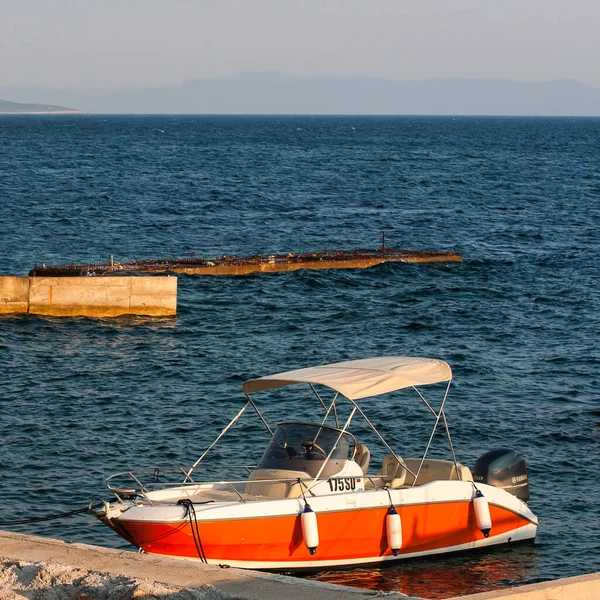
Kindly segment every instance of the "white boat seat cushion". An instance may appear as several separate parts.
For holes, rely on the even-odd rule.
[[[246,485],[245,492],[250,495],[274,498],[295,498],[301,496],[304,488],[301,484],[298,484],[297,479],[306,479],[310,478],[308,473],[298,471],[277,469],[257,469],[252,472]],[[276,481],[280,479],[285,481]]]
[[[360,467],[364,475],[366,475],[369,467],[370,459],[370,452],[366,445],[361,444],[357,444],[355,453],[354,460]]]
[[[420,472],[416,485],[422,485],[431,481],[444,480],[452,480],[473,481],[472,473],[467,466],[457,463],[459,477],[453,461],[449,461],[433,459],[426,459]],[[412,473],[406,471],[404,485],[413,485],[414,479],[413,473],[416,474],[422,459],[405,459],[406,466]]]
[[[412,486],[414,481],[414,476],[419,468],[422,459],[401,459],[402,463],[400,465],[394,456],[390,454],[385,456],[382,462],[382,467],[377,476],[380,480],[381,484],[386,485],[392,488],[397,488],[401,486]],[[424,463],[418,478],[417,485],[422,485],[431,481],[444,480],[451,480],[474,481],[470,468],[457,462],[459,477],[454,464],[452,461],[432,459],[426,459]]]
[[[406,476],[406,470],[403,459],[399,456],[400,461],[399,463],[395,456],[391,454],[385,456],[382,462],[382,467],[377,476],[381,478],[383,484],[393,488],[403,486]]]

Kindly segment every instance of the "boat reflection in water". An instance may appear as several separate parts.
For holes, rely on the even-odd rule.
[[[418,559],[403,562],[401,566],[382,568],[365,567],[342,571],[324,571],[310,575],[308,578],[324,582],[388,592],[396,591],[411,596],[432,599],[442,599],[494,590],[537,582],[538,563],[538,552],[533,543],[525,543],[518,547],[498,548],[484,552],[469,555],[461,554],[450,557]]]

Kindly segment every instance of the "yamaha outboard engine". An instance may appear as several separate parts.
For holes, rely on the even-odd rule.
[[[490,451],[481,456],[476,462],[474,467],[473,476],[475,483],[483,483],[503,489],[525,502],[529,499],[530,493],[525,459],[519,453],[510,449],[503,448]]]

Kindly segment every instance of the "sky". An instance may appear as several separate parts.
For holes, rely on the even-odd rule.
[[[241,72],[275,70],[294,75],[370,76],[398,80],[419,80],[433,78],[498,78],[535,82],[569,78],[600,88],[600,2],[596,0],[293,0],[51,0],[0,0],[0,87],[15,84],[27,84],[98,94],[164,85],[196,79],[233,75]]]

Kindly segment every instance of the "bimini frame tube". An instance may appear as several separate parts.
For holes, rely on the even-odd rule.
[[[325,403],[313,385],[314,384],[309,384],[310,389],[312,390],[314,394],[322,405],[323,409],[327,411],[327,407]]]
[[[462,481],[462,477],[459,471],[457,462],[446,416],[442,408],[440,411],[443,419],[446,433],[448,440],[451,453],[458,479]],[[421,399],[433,415],[434,417],[438,417],[438,415],[425,398],[418,388],[414,386],[412,388],[417,394]],[[448,387],[450,386],[451,380],[448,385]],[[447,389],[446,394],[447,396],[448,391]]]
[[[344,426],[340,432],[336,441],[326,458],[323,462],[317,474],[314,478],[312,482],[307,489],[309,491],[316,483],[319,479],[325,467],[329,461],[339,442],[342,437],[346,431],[356,411],[357,407],[355,407],[351,412]]]
[[[421,471],[428,452],[429,450],[438,425],[440,419],[443,415],[445,423],[445,415],[443,411],[444,405],[448,395],[451,383],[451,380],[449,380],[444,395],[438,414],[433,411],[436,416],[436,420],[430,437],[413,482],[412,487],[416,486],[417,478]],[[452,448],[452,453],[456,470],[458,475],[458,468],[454,454],[453,450]],[[430,409],[431,411],[431,407],[426,403]],[[447,432],[449,434],[448,429]]]
[[[323,425],[325,425],[326,421],[329,416],[329,415],[332,410],[333,409],[335,417],[336,427],[339,428],[339,426],[337,414],[335,407],[335,403],[340,393],[336,393],[330,406],[327,409],[327,406],[323,403],[322,402],[323,406],[326,410],[325,414],[321,423]]]
[[[248,400],[248,401],[252,406],[262,422],[272,437],[273,436],[273,432],[257,407],[252,399],[249,394],[245,393],[245,395]]]
[[[221,432],[212,444],[205,451],[192,466],[186,474],[184,482],[189,480],[192,472],[208,453],[218,442],[224,435],[238,420],[250,404],[253,407],[260,419],[272,437],[273,432],[249,395],[245,394],[247,401],[245,405],[241,409]]]
[[[414,476],[416,475],[406,466],[404,462],[394,451],[386,441],[377,430],[372,423],[364,413],[353,400],[349,399],[349,401],[361,415],[380,440],[394,457],[398,463],[398,464],[403,466],[403,468]]]
[[[223,436],[237,421],[245,411],[248,406],[251,403],[250,399],[222,431],[215,440],[196,461],[185,475],[185,478],[184,482],[190,479],[190,476],[192,472],[208,453],[218,442]]]
[[[462,480],[462,476],[458,468],[458,464],[456,458],[450,434],[449,427],[447,421],[446,416],[444,411],[442,411],[442,415],[447,436],[449,444],[452,457],[455,467],[457,475],[457,480]]]

